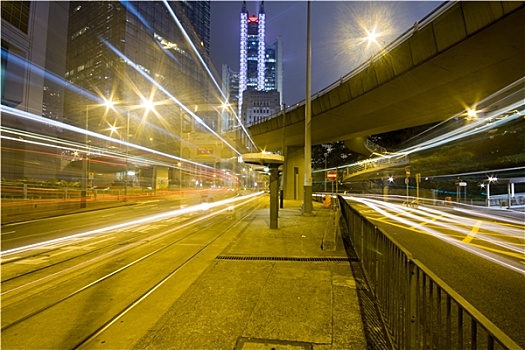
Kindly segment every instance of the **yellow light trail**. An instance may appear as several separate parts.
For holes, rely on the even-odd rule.
[[[478,245],[469,244],[455,239],[433,228],[418,225],[418,223],[424,220],[425,211],[408,208],[376,200],[353,197],[344,197],[346,200],[361,203],[373,209],[380,214],[398,223],[399,227],[409,228],[417,226],[420,230],[426,233],[464,250],[496,263],[519,273],[525,275],[525,270],[521,267],[515,266],[485,253],[487,251],[498,252],[499,254],[517,257],[520,259],[525,259],[525,250],[521,247],[514,247],[513,245],[499,242],[485,235],[479,235],[478,238],[501,247],[510,251],[510,252],[493,249]],[[431,209],[432,212],[436,212],[449,217],[451,224],[435,222],[436,225],[451,231],[460,233],[465,238],[471,230],[467,232],[464,228],[456,226],[458,222],[468,222],[469,219],[457,216],[455,220],[451,219],[452,214]],[[403,212],[405,217],[400,217],[391,213],[386,210],[391,210],[397,213]],[[421,215],[413,214],[416,212]],[[436,215],[432,214],[427,213],[427,215]]]
[[[143,224],[172,217],[186,214],[203,210],[202,205],[196,205],[149,216],[145,218],[125,222],[120,224],[112,225],[97,229],[69,236],[16,248],[0,252],[0,258],[15,253],[19,253],[33,249],[37,249],[56,244],[68,243],[76,239],[101,233],[141,224]],[[208,203],[207,209],[252,199],[265,193],[261,191],[249,195],[236,197],[212,203]],[[224,211],[231,210],[231,206],[228,207],[202,218],[206,218]]]

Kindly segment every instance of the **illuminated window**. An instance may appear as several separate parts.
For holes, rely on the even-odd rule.
[[[18,29],[27,34],[28,30],[29,17],[30,3],[29,1],[1,1],[1,18],[8,22]]]

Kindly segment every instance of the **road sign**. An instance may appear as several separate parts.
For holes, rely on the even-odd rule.
[[[331,170],[327,172],[327,179],[331,181],[336,181],[337,177],[337,172],[335,170]]]

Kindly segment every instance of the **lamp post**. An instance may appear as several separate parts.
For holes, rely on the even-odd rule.
[[[327,188],[327,183],[328,179],[327,177],[328,173],[327,166],[327,161],[328,153],[324,153],[325,163],[325,172],[324,187],[324,191],[326,194]]]
[[[81,197],[80,208],[86,208],[87,192],[87,188],[88,166],[87,160],[88,142],[88,137],[87,133],[88,129],[88,118],[89,108],[86,104],[85,117],[85,129],[84,142],[86,149],[85,154],[82,159],[82,166],[81,189]]]
[[[89,126],[88,122],[89,120],[89,110],[90,106],[106,106],[106,110],[113,106],[113,102],[110,100],[104,99],[104,104],[98,104],[92,105],[86,104],[85,109],[85,125],[84,142],[86,150],[84,155],[82,159],[82,164],[81,187],[81,193],[80,208],[86,208],[87,194],[87,190],[89,174],[89,160],[88,162],[89,144],[88,134]]]
[[[305,147],[304,151],[305,155],[304,170],[304,204],[303,213],[308,215],[312,213],[312,185],[311,162],[311,49],[310,26],[310,0],[307,3],[307,31],[306,74],[306,90],[305,113]]]
[[[129,172],[128,166],[129,148],[128,143],[129,145],[129,132],[130,116],[130,112],[128,109],[127,113],[127,117],[126,138],[126,162],[125,167],[124,188],[124,201],[127,201],[127,197],[128,193],[127,194],[128,180],[128,170]]]

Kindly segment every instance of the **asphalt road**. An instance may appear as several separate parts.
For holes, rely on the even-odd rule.
[[[203,198],[199,195],[195,196],[187,196],[180,198],[157,198],[131,202],[127,205],[77,213],[2,225],[1,241],[2,245],[2,252],[47,241],[49,241],[115,226],[126,224],[161,213],[167,213],[200,204],[204,201],[216,202],[237,195],[233,192],[218,192]]]
[[[407,208],[401,205],[391,206],[384,206],[379,202],[373,202],[381,211],[378,211],[365,204],[351,201],[351,205],[381,229],[389,234],[418,260],[425,265],[517,343],[525,348],[525,255],[522,251],[525,247],[525,232],[521,214],[516,221],[507,221],[503,215],[490,215],[484,212],[480,214],[473,211],[458,211],[451,208],[428,208],[439,211],[427,216],[419,216],[424,208]]]
[[[233,228],[238,220],[259,202],[248,198],[237,198],[235,203],[221,203],[217,197],[207,201],[207,208],[199,206],[200,198],[184,199],[199,204],[192,208],[177,201],[144,202],[129,206],[38,220],[7,226],[16,232],[7,235],[9,241],[25,248],[9,252],[4,248],[2,255],[2,348],[13,349],[72,348],[99,346],[105,348],[106,340],[112,340],[114,348],[130,348],[144,335],[144,331],[152,327],[165,312],[167,305],[171,305],[215,259],[219,252],[227,246],[242,227]],[[122,327],[123,316],[139,304],[141,317],[127,318],[124,331],[117,329],[118,340],[115,336],[102,341],[96,340],[107,327]],[[38,242],[42,245],[27,247],[28,242]],[[156,292],[156,298],[148,298],[151,292]],[[90,235],[78,235],[92,231]]]

